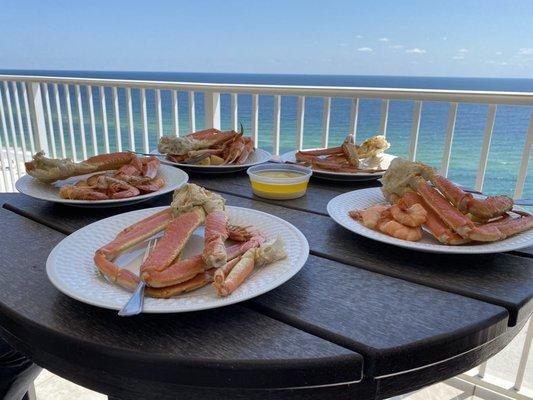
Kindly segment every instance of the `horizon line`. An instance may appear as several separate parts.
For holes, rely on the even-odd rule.
[[[93,72],[98,73],[163,73],[186,74],[210,74],[214,75],[218,74],[231,75],[255,75],[278,76],[309,76],[354,77],[361,77],[416,78],[436,78],[469,79],[505,79],[528,80],[533,80],[533,78],[519,77],[509,77],[471,76],[455,76],[433,75],[394,75],[372,74],[337,74],[315,73],[274,73],[252,72],[221,72],[189,71],[152,70],[105,70],[95,69],[91,70],[77,69],[31,69],[1,68],[0,73],[12,71],[25,72],[80,72],[89,73]]]

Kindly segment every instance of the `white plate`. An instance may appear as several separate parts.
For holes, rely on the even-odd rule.
[[[29,175],[25,175],[17,180],[15,185],[18,191],[29,196],[39,199],[48,201],[82,207],[112,207],[132,204],[148,200],[159,195],[170,192],[181,187],[188,182],[189,177],[184,171],[164,165],[160,165],[158,171],[158,176],[164,179],[166,184],[163,188],[158,191],[124,199],[92,200],[76,200],[64,199],[59,196],[59,188],[66,185],[75,183],[92,175],[92,174],[81,175],[57,182],[53,184],[47,184],[40,182]]]
[[[313,177],[329,180],[338,181],[368,181],[378,179],[383,176],[384,172],[379,172],[373,173],[363,172],[351,173],[313,170]],[[396,156],[384,153],[381,165],[382,169],[386,169],[389,167],[390,163]],[[281,160],[284,162],[295,162],[296,160],[295,155],[296,151],[291,151],[281,155]],[[317,150],[315,149],[305,149],[308,150]]]
[[[190,172],[201,173],[229,173],[244,170],[252,166],[268,162],[272,157],[271,153],[261,149],[256,149],[247,159],[245,163],[240,165],[225,165],[211,166],[199,165],[176,163],[168,160],[160,156],[160,161],[166,164],[175,166],[189,170]],[[162,154],[155,150],[150,153],[153,154]]]
[[[372,188],[368,189],[357,190],[340,195],[334,198],[328,203],[327,208],[329,215],[339,224],[351,231],[371,239],[409,249],[426,252],[458,254],[480,254],[504,252],[519,249],[533,245],[533,229],[497,242],[461,245],[457,246],[449,246],[441,244],[428,232],[423,231],[423,236],[421,241],[417,242],[412,242],[395,238],[365,227],[351,218],[348,214],[349,210],[362,209],[377,204],[386,204],[387,202],[383,196],[380,188]]]
[[[51,252],[46,263],[47,274],[52,283],[64,294],[85,303],[105,308],[119,310],[130,299],[131,293],[124,289],[107,281],[97,270],[93,262],[93,257],[96,250],[113,239],[119,231],[136,222],[166,207],[158,207],[139,210],[121,214],[95,222],[73,233],[60,242]],[[261,268],[256,268],[250,277],[232,295],[222,298],[217,296],[213,287],[209,285],[195,291],[167,299],[145,298],[144,312],[153,313],[170,313],[194,311],[219,307],[243,301],[267,292],[284,283],[299,271],[306,261],[309,253],[309,245],[303,234],[291,224],[273,215],[249,209],[226,206],[230,223],[243,226],[252,225],[258,228],[266,235],[268,240],[274,240],[278,235],[283,238],[288,254],[287,258]],[[117,259],[120,266],[129,265],[128,269],[138,273],[141,258],[146,242]],[[203,247],[203,228],[198,228],[184,250],[184,258],[199,253]]]

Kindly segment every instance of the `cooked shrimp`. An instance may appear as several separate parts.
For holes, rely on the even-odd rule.
[[[418,227],[425,223],[427,219],[427,212],[420,203],[416,203],[411,206],[407,207],[401,200],[398,204],[391,206],[390,211],[393,219],[398,222],[404,225],[411,227]]]
[[[372,229],[376,229],[377,224],[382,212],[388,209],[390,207],[383,205],[375,205],[365,209],[359,210],[355,210],[349,211],[349,216],[354,219],[358,221],[366,227]]]
[[[381,216],[377,222],[377,226],[378,230],[386,234],[396,238],[411,241],[417,241],[422,238],[421,227],[412,227],[406,226],[397,221],[393,219],[391,210],[386,210],[381,213]]]

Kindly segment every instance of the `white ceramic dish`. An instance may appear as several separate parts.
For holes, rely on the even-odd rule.
[[[121,214],[95,222],[73,233],[60,242],[49,255],[46,266],[48,276],[52,283],[64,294],[82,302],[104,308],[119,310],[130,299],[131,293],[124,289],[107,281],[97,270],[93,262],[94,251],[113,239],[120,230],[164,208],[158,207],[139,210]],[[255,269],[250,277],[230,296],[222,298],[217,296],[213,287],[209,285],[195,291],[167,299],[145,298],[144,313],[174,313],[201,310],[225,306],[252,298],[273,289],[287,281],[300,270],[306,261],[309,253],[309,245],[303,234],[291,224],[273,215],[249,209],[226,206],[230,223],[243,226],[252,225],[258,228],[267,236],[267,240],[273,240],[280,236],[284,241],[288,254],[287,258],[266,266]],[[138,273],[141,258],[147,243],[145,242],[117,259],[118,264]],[[203,228],[199,228],[193,235],[184,250],[184,258],[199,253],[203,247]]]
[[[175,190],[187,183],[189,178],[186,172],[166,165],[159,165],[158,176],[165,180],[166,185],[158,191],[124,199],[92,200],[76,200],[64,199],[59,196],[59,188],[65,185],[72,184],[78,181],[86,178],[93,174],[88,174],[74,177],[51,184],[46,184],[38,181],[29,175],[25,175],[18,179],[15,185],[18,191],[29,196],[42,200],[74,206],[83,207],[113,207],[132,204],[149,200],[155,197]]]
[[[327,209],[330,216],[340,225],[353,232],[371,239],[409,249],[426,252],[456,254],[480,254],[504,252],[519,249],[533,245],[533,229],[497,242],[473,244],[468,244],[456,246],[450,246],[441,244],[429,233],[424,231],[422,240],[417,242],[412,242],[394,238],[377,231],[364,227],[363,225],[349,217],[348,212],[355,209],[362,209],[377,204],[385,204],[386,201],[382,194],[380,188],[369,188],[345,193],[334,198],[328,203]]]

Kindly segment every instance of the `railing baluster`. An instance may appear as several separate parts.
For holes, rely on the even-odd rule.
[[[481,153],[480,162],[477,173],[475,187],[477,191],[482,191],[485,173],[487,165],[488,157],[490,148],[490,144],[493,131],[497,107],[495,104],[490,104],[488,108],[487,124],[486,125],[483,142]]]
[[[487,361],[485,361],[479,366],[478,375],[481,379],[482,378],[485,376],[487,365]]]
[[[155,94],[156,113],[157,131],[157,135],[158,139],[162,137],[163,135],[162,111],[161,100],[161,94],[160,89],[156,89]]]
[[[105,87],[100,85],[99,90],[99,95],[101,114],[102,122],[104,137],[104,153],[110,153],[110,147],[108,127],[107,114],[106,98],[105,91]]]
[[[6,102],[9,126],[12,138],[12,145],[14,153],[15,164],[15,168],[17,172],[17,177],[20,176],[20,168],[18,150],[18,142],[16,136],[15,126],[14,122],[13,113],[11,102],[11,98],[10,93],[8,82],[4,80],[4,94],[6,98]]]
[[[190,91],[188,96],[189,114],[189,128],[192,134],[196,129],[195,114],[195,95],[193,91]]]
[[[179,138],[179,116],[178,99],[178,95],[177,90],[172,90],[172,118],[174,135]]]
[[[6,192],[11,191],[10,188],[10,183],[11,183],[5,170],[9,168],[9,164],[6,162],[6,158],[4,154],[4,147],[3,142],[0,135],[0,167],[2,174],[2,181],[0,187],[1,192]],[[7,154],[7,145],[5,148]],[[0,106],[2,105],[0,101]],[[0,95],[1,97],[1,92]]]
[[[204,92],[204,129],[210,128],[221,129],[220,106],[220,93],[218,92],[206,91],[208,92]]]
[[[413,113],[413,119],[411,131],[410,147],[409,154],[409,160],[415,161],[416,157],[418,138],[420,125],[422,105],[422,101],[415,101]]]
[[[448,114],[448,118],[446,132],[446,136],[445,140],[443,156],[440,173],[447,178],[448,174],[449,166],[451,155],[452,146],[455,126],[458,103],[454,102],[455,103],[450,103],[450,109]]]
[[[515,189],[514,198],[521,198],[522,196],[526,178],[531,150],[533,142],[533,109],[531,112],[530,120],[527,132],[526,140],[524,146],[521,159],[517,181]]]
[[[331,97],[325,97],[324,100],[323,108],[322,125],[322,147],[326,147],[328,146],[329,136],[330,114],[331,104]]]
[[[54,84],[53,89],[54,87],[54,94],[56,109],[57,118],[59,131],[60,143],[62,155],[63,158],[67,157],[66,156],[66,149],[64,135],[63,126],[63,122],[59,92],[58,84]]]
[[[9,146],[8,132],[5,115],[3,97],[0,91],[0,122],[2,127],[4,139],[5,149],[8,163],[6,166],[4,159],[2,159],[2,171],[4,174],[7,167],[9,170],[11,191],[15,191],[15,183],[16,179],[13,170],[13,160],[9,149],[10,145]],[[3,154],[1,147],[0,152]]]
[[[232,93],[231,96],[231,117],[232,129],[236,131],[237,131],[238,127],[237,128],[238,120],[238,94],[236,93]]]
[[[28,161],[26,144],[25,131],[24,126],[22,120],[22,116],[20,108],[20,103],[17,82],[12,82],[13,93],[13,97],[15,102],[15,107],[17,119],[18,132],[19,132],[22,151],[22,157],[24,162]]]
[[[31,120],[33,127],[33,131],[35,134],[36,146],[47,154],[50,154],[44,111],[44,105],[42,97],[42,88],[38,82],[26,82],[26,86],[31,116]]]
[[[87,150],[85,132],[84,120],[83,113],[83,109],[81,93],[79,85],[75,85],[75,89],[76,99],[78,114],[78,120],[80,131],[83,159],[87,159]]]
[[[29,135],[31,153],[35,155],[35,145],[31,120],[30,110],[29,106],[28,95],[26,85],[23,81],[21,84],[23,100],[24,107],[25,113],[26,124],[28,131],[28,137]]]
[[[531,346],[533,341],[533,317],[530,317],[527,329],[526,337],[524,342],[517,372],[515,382],[513,387],[516,391],[520,391],[523,383],[526,368],[528,360],[530,353]]]
[[[305,110],[305,96],[299,96],[298,99],[297,117],[296,122],[296,144],[297,150],[301,150],[303,147],[303,134],[304,130]]]
[[[251,122],[252,138],[256,146],[257,148],[258,146],[258,126],[259,104],[259,95],[257,94],[252,94],[252,105]]]
[[[387,99],[383,99],[381,104],[380,121],[379,129],[378,133],[385,136],[386,134],[388,119],[389,104],[389,100]]]
[[[141,109],[141,116],[143,131],[142,129],[143,135],[143,151],[146,153],[150,152],[149,147],[148,126],[147,117],[146,94],[145,88],[141,89],[140,97]]]
[[[115,85],[112,89],[112,99],[114,111],[115,121],[115,139],[116,151],[122,151],[121,129],[120,122],[120,115],[119,104],[118,91]]]
[[[281,111],[281,95],[274,95],[274,123],[273,130],[274,128],[273,135],[273,155],[279,155],[280,139],[280,133]]]
[[[129,140],[130,150],[135,151],[135,134],[134,129],[133,110],[132,103],[131,88],[127,87],[129,88],[126,88],[126,102],[127,106],[128,124]]]
[[[52,112],[50,100],[48,84],[43,82],[42,86],[42,90],[44,91],[45,96],[46,115],[47,119],[46,120],[48,129],[47,130],[50,136],[51,152],[53,158],[57,158],[57,150],[56,146],[55,133],[53,125]]]
[[[74,131],[70,98],[69,86],[66,84],[63,85],[64,93],[64,99],[66,104],[67,112],[67,117],[69,133],[70,140],[71,146],[72,158],[75,162],[78,159],[75,141]]]
[[[90,123],[91,135],[93,146],[93,154],[96,155],[99,153],[98,148],[96,132],[96,127],[94,109],[93,93],[93,89],[91,85],[86,85],[86,89],[88,98],[87,98],[89,109],[89,115]]]
[[[351,112],[350,125],[349,129],[350,133],[354,135],[355,139],[357,134],[358,112],[359,104],[359,99],[357,98],[352,99]]]

